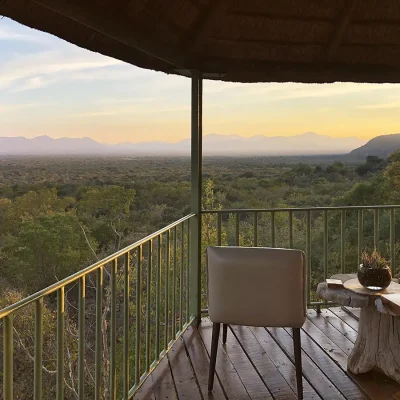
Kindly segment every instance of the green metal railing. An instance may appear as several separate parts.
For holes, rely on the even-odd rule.
[[[180,336],[196,317],[190,308],[191,297],[198,298],[198,293],[191,293],[189,283],[197,267],[191,259],[191,234],[195,215],[191,214],[102,260],[0,311],[0,322],[3,326],[3,370],[1,375],[3,382],[3,399],[14,400],[14,360],[15,354],[13,321],[19,311],[34,305],[34,320],[33,391],[35,400],[43,400],[43,367],[44,299],[56,314],[56,324],[55,399],[61,400],[67,397],[66,372],[66,305],[68,293],[77,285],[77,293],[74,306],[76,313],[71,318],[77,324],[77,352],[75,386],[75,397],[82,399],[87,398],[102,399],[131,398],[143,382]],[[93,372],[93,393],[86,393],[88,374],[86,354],[89,340],[94,343]],[[88,339],[86,325],[92,313],[93,315],[94,337]],[[87,313],[88,291],[96,292],[91,300],[95,312]],[[109,349],[109,360],[104,359],[104,345]],[[130,309],[133,303],[136,311],[132,316]],[[121,347],[122,356],[117,357]],[[117,340],[123,345],[118,348]]]
[[[317,298],[315,292],[317,283],[336,273],[355,273],[359,264],[361,252],[365,249],[370,250],[376,248],[390,260],[393,275],[397,274],[396,223],[398,217],[395,212],[400,206],[396,205],[386,206],[358,206],[336,207],[290,208],[211,210],[202,210],[202,217],[203,237],[213,237],[212,241],[208,243],[203,243],[203,247],[210,245],[258,246],[296,248],[303,250],[306,254],[307,276],[307,302],[310,307],[325,304]],[[207,291],[204,287],[202,293],[202,304],[204,312],[207,302],[206,295]],[[203,286],[206,281],[205,261],[203,258]]]
[[[114,399],[130,399],[151,372],[187,327],[198,319],[199,301],[205,312],[207,304],[207,281],[204,250],[209,245],[261,246],[297,248],[305,250],[307,267],[307,302],[311,307],[324,304],[315,297],[316,284],[334,273],[356,272],[362,250],[377,248],[391,261],[393,274],[397,273],[396,261],[399,257],[396,240],[396,229],[400,213],[395,213],[400,206],[367,206],[362,207],[332,207],[208,210],[202,211],[200,216],[191,214],[69,277],[0,311],[0,322],[3,328],[3,370],[1,375],[4,400],[14,400],[14,362],[17,351],[21,351],[19,344],[15,345],[16,332],[14,322],[20,311],[32,306],[33,324],[33,399],[44,399],[44,374],[49,372],[45,368],[44,349],[45,309],[50,309],[55,315],[54,398],[61,400],[68,396],[71,385],[66,378],[68,374],[74,373],[75,398]],[[76,364],[72,370],[66,360],[69,356],[67,331],[71,319],[76,325],[77,333],[73,338],[76,348]],[[88,388],[88,374],[95,384]],[[88,348],[94,349],[91,358],[87,357]],[[69,295],[74,294],[74,304],[70,305]],[[105,360],[104,345],[110,350]],[[93,371],[88,371],[88,361],[91,361]],[[92,327],[92,337],[88,337],[89,327]],[[74,309],[72,316],[67,313]],[[200,264],[202,272],[199,280]]]

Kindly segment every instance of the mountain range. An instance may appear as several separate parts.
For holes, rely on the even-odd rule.
[[[269,137],[261,135],[249,137],[244,137],[237,135],[223,135],[213,134],[205,135],[203,139],[203,155],[231,155],[240,156],[263,155],[267,156],[288,155],[345,154],[366,144],[366,140],[355,137],[341,138],[336,138],[311,132],[307,132],[302,134],[288,137],[282,136]],[[30,139],[23,137],[0,137],[0,155],[120,155],[190,155],[190,139],[185,139],[174,143],[155,141],[134,143],[106,144],[99,143],[88,137],[80,138],[66,138],[54,139],[48,136],[41,136]]]
[[[372,139],[364,145],[350,152],[348,156],[355,160],[364,160],[368,156],[378,156],[382,158],[386,158],[389,154],[396,150],[400,148],[400,134],[391,134],[389,135],[381,135],[376,137]]]

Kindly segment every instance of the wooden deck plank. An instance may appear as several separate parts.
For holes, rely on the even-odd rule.
[[[361,310],[360,308],[346,307],[342,307],[343,310],[352,316],[358,321],[359,321],[361,312]]]
[[[358,332],[358,326],[359,326],[358,322],[354,317],[350,315],[340,307],[334,307],[329,309],[344,322],[348,324],[350,326],[357,332]]]
[[[267,386],[275,400],[293,400],[297,399],[297,396],[269,357],[268,354],[260,344],[248,327],[236,326],[230,326],[231,330],[237,340],[241,345],[247,356],[252,362],[253,366],[260,376],[266,386]]]
[[[312,331],[317,336],[312,339],[306,332],[302,330],[301,340],[303,349],[313,361],[324,373],[335,386],[343,395],[347,400],[354,400],[369,399],[366,395],[341,368],[339,363],[330,357],[333,353],[340,362],[343,363],[342,356],[344,353],[327,338],[321,333],[319,336],[317,328]],[[324,352],[324,346],[319,345],[321,340],[323,342],[327,350]],[[308,321],[310,325],[312,323]]]
[[[234,335],[230,334],[227,339],[227,343],[224,347],[226,353],[238,374],[249,396],[253,400],[264,399],[269,400],[273,399],[268,389],[256,371]],[[208,318],[207,323],[211,326],[211,322]],[[217,358],[219,357],[219,349]]]
[[[182,339],[179,339],[175,344],[168,354],[168,358],[178,397],[180,399],[201,400],[202,398],[199,387],[198,386],[188,357],[186,351],[185,346]]]
[[[302,360],[303,374],[307,379],[319,395],[325,400],[343,400],[345,398],[319,367],[317,366],[304,350],[302,342]],[[292,338],[284,328],[271,328],[267,330],[259,328],[253,331],[258,338],[260,342],[265,342],[269,348],[273,347],[273,344],[276,340],[276,346],[283,348],[288,354],[293,354],[293,342]],[[292,374],[292,385],[295,384],[295,379],[293,373]],[[279,364],[279,357],[277,361]],[[261,332],[264,330],[265,333]]]
[[[212,324],[207,317],[198,330],[190,327],[148,378],[134,396],[135,400],[185,400],[259,400],[263,399],[286,400],[296,400],[296,382],[293,361],[293,345],[291,329],[277,328],[253,328],[232,326],[228,333],[228,339],[226,347],[219,343],[214,389],[212,393],[208,393],[209,356],[211,345]],[[302,348],[304,399],[311,400],[354,400],[400,400],[400,385],[378,372],[356,375],[347,372],[347,356],[356,339],[358,324],[354,314],[350,314],[340,308],[323,309],[320,315],[313,311],[309,311],[307,321],[302,331]]]
[[[163,399],[176,400],[178,399],[174,382],[167,356],[166,358],[165,356],[160,362],[151,375],[153,382],[152,388],[155,396],[156,400]]]
[[[210,361],[209,356],[200,336],[197,330],[191,327],[190,326],[183,335],[183,340],[191,362],[201,392],[204,399],[222,400],[226,400],[226,399],[218,379],[215,379],[213,392],[209,393],[208,388],[209,365]]]
[[[335,314],[329,309],[324,309],[322,310],[321,311],[321,316],[327,320],[328,322],[338,330],[343,333],[343,335],[347,337],[354,344],[357,338],[357,331],[346,323]]]
[[[307,318],[303,326],[303,330],[314,340],[315,340],[322,349],[345,371],[347,368],[347,354],[340,348],[327,336],[308,319]]]
[[[307,315],[308,319],[334,343],[344,352],[347,356],[350,355],[352,350],[355,344],[345,337],[344,334],[338,330],[326,319],[321,315],[317,314],[315,310],[308,310]],[[347,364],[347,359],[345,356],[345,360]]]
[[[156,400],[156,398],[153,389],[153,380],[151,374],[145,381],[141,387],[135,394],[133,398],[133,399],[138,400]]]
[[[226,352],[221,342],[218,343],[218,353],[216,365],[216,370],[217,376],[229,400],[249,400],[250,397],[237,372]],[[207,350],[208,354],[210,354],[211,348],[212,324],[208,318],[203,318],[199,330],[200,335]]]
[[[270,335],[264,328],[248,328],[264,351],[267,354],[271,361],[290,387],[293,393],[297,393],[295,368],[293,363]],[[303,394],[305,400],[320,399],[320,397],[304,377],[307,373],[308,365],[307,360],[303,359]],[[290,354],[293,354],[293,343],[290,338],[291,345]],[[340,395],[338,398],[343,399]],[[324,389],[328,389],[327,385]],[[271,390],[273,394],[275,393]]]
[[[349,376],[351,376],[354,381],[366,392],[371,399],[376,400],[385,400],[397,398],[393,396],[400,394],[400,386],[396,382],[384,375],[375,371],[371,371],[363,374],[355,375],[348,372]]]
[[[390,399],[392,395],[399,390],[399,384],[379,373],[372,371],[367,374],[354,375],[347,372],[347,364],[345,365],[340,364],[344,372],[348,374],[358,386],[362,388],[367,395],[377,400],[382,399]],[[340,332],[329,323],[321,316],[318,316],[315,311],[308,311],[308,319],[321,331],[322,335],[318,334],[318,336],[315,331],[312,332],[308,331],[314,339],[317,339],[319,345],[328,346],[329,349],[329,342],[324,339],[324,335],[336,345],[343,350],[348,346],[352,348],[353,344]],[[334,348],[330,354],[336,360],[335,356],[338,350]]]

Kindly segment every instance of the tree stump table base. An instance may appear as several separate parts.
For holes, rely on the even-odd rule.
[[[364,287],[357,292],[357,287],[350,290],[346,288],[336,289],[329,289],[325,282],[318,285],[317,294],[326,299],[345,306],[360,307],[361,310],[358,335],[352,351],[348,358],[347,368],[351,372],[355,374],[365,373],[372,370],[376,370],[383,373],[394,380],[400,383],[400,318],[387,313],[380,313],[375,305],[375,301],[381,294],[372,292],[367,294],[363,293]],[[340,279],[344,282],[355,277],[352,275],[334,275],[332,279]],[[393,282],[389,288],[389,292],[400,291],[400,285]],[[351,281],[350,287],[355,286],[353,281]]]
[[[349,371],[355,374],[364,373],[373,370],[377,370],[400,383],[400,321],[399,317],[381,313],[377,310],[375,305],[370,305],[361,309],[358,335],[352,351],[348,359],[347,367]]]

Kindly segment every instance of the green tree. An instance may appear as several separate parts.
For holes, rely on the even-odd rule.
[[[37,291],[55,282],[90,264],[93,260],[93,255],[90,247],[96,248],[95,241],[83,233],[77,217],[71,214],[60,214],[44,215],[32,220],[28,220],[23,222],[17,235],[9,241],[8,248],[13,260],[9,269],[7,279],[20,287],[25,287],[30,291]]]
[[[400,202],[400,161],[392,161],[386,169],[384,175],[386,186],[386,192],[388,195],[390,201],[396,203]],[[393,158],[394,160],[397,156],[397,152]]]
[[[35,217],[56,212],[61,212],[65,211],[67,207],[72,205],[76,200],[70,197],[58,198],[57,191],[54,187],[50,189],[43,189],[36,191],[31,191],[17,198],[13,206],[14,210],[14,215],[17,221],[35,218]]]
[[[135,190],[131,189],[126,189],[121,186],[110,186],[98,188],[90,189],[83,193],[82,197],[78,205],[78,216],[90,229],[91,234],[100,246],[106,252],[115,251],[120,248],[122,237],[127,234],[128,230],[132,225],[130,218],[135,194]]]

